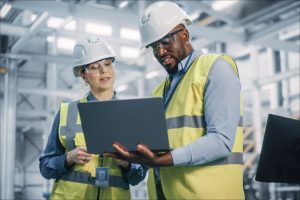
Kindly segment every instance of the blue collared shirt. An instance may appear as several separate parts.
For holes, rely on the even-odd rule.
[[[58,179],[64,175],[69,169],[65,167],[64,162],[65,164],[66,156],[65,150],[60,142],[58,133],[59,127],[60,115],[60,111],[58,111],[54,120],[50,134],[48,140],[46,147],[39,159],[40,163],[40,171],[43,177],[47,179]],[[141,165],[135,164],[131,164],[131,168],[125,175],[127,179],[131,185],[135,185],[142,181],[146,175]],[[87,101],[98,101],[90,92],[87,97]],[[114,95],[112,99],[116,99],[116,95]]]

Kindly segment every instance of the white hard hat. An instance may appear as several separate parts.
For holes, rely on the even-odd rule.
[[[159,1],[161,2],[156,2],[147,7],[144,12],[140,20],[140,24],[139,29],[141,37],[142,43],[142,47],[146,47],[150,44],[164,37],[168,33],[175,27],[180,24],[189,25],[193,23],[190,18],[183,9],[182,9],[176,4],[171,2],[165,1]]]
[[[73,73],[76,77],[80,76],[80,70],[81,72],[83,66],[106,58],[111,58],[115,59],[115,53],[107,43],[106,43],[102,40],[96,37],[89,37],[91,38],[86,38],[76,43],[74,47],[73,54]]]

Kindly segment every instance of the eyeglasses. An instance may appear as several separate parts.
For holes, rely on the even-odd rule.
[[[88,65],[83,66],[83,69],[88,73],[92,74],[101,72],[102,69],[102,72],[104,68],[107,69],[112,69],[113,67],[113,60],[112,58],[110,59],[104,59],[97,62],[92,63]]]
[[[156,55],[158,52],[160,48],[165,48],[165,49],[169,48],[174,41],[174,36],[178,33],[184,30],[185,29],[180,29],[178,30],[168,34],[161,39],[149,45],[148,47],[151,47],[153,51],[154,54]]]

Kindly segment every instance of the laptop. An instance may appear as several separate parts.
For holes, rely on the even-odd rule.
[[[158,97],[148,97],[150,98],[129,99],[121,100],[99,101],[82,103],[78,103],[78,107],[88,152],[96,154],[101,154],[105,152],[116,152],[111,145],[115,142],[118,142],[125,146],[128,150],[133,152],[136,151],[137,144],[142,143],[147,145],[153,152],[165,152],[170,150],[169,147],[163,99]]]
[[[266,127],[262,148],[259,160],[258,165],[256,176],[256,181],[267,182],[290,183],[300,183],[300,121],[276,115],[269,114],[267,122]]]

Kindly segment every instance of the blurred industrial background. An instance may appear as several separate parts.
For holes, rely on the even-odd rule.
[[[166,77],[166,73],[154,58],[149,50],[140,48],[140,38],[138,30],[139,16],[144,8],[155,1],[129,0],[36,0],[32,1],[22,0],[1,0],[0,7],[0,126],[1,133],[0,144],[0,199],[45,199],[51,191],[53,180],[46,180],[39,173],[38,158],[46,144],[54,117],[61,102],[75,100],[85,94],[88,89],[80,78],[74,78],[71,64],[73,47],[77,39],[93,35],[101,37],[108,41],[116,52],[118,57],[115,63],[117,74],[115,88],[120,98],[129,98],[149,96],[156,85]],[[300,49],[300,0],[243,0],[237,1],[197,0],[185,1],[174,1],[187,11],[195,22],[189,28],[193,45],[204,53],[214,52],[230,54],[236,59],[242,84],[244,111],[244,188],[247,199],[300,199],[300,185],[272,183],[259,183],[254,180],[258,160],[262,144],[263,135],[268,112],[292,118],[299,119],[300,91],[299,87]],[[132,199],[147,199],[146,183],[142,182],[137,186],[132,188]]]

